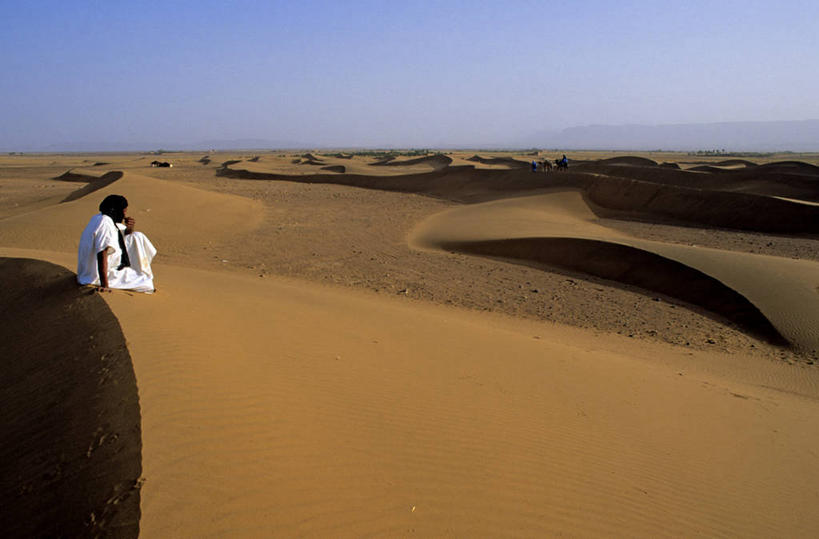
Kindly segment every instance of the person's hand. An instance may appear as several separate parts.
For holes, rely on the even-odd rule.
[[[107,286],[99,286],[95,288],[95,291],[99,293],[104,293],[108,292],[109,293],[113,291],[111,289],[106,287]]]
[[[135,225],[135,219],[131,217],[126,217],[124,221],[125,225],[126,225],[125,234],[129,234],[133,232]]]

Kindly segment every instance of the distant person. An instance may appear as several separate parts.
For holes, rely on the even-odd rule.
[[[564,153],[562,156],[561,162],[562,166],[564,169],[568,169],[568,160],[566,155]]]
[[[99,291],[107,291],[111,289],[124,289],[150,293],[154,291],[153,276],[150,265],[157,251],[145,235],[134,230],[135,220],[127,215],[128,202],[125,197],[118,195],[108,195],[99,206],[100,213],[93,216],[82,233],[79,245],[77,279],[80,285],[95,285]]]
[[[533,173],[537,171],[537,164],[535,160],[532,160],[531,165],[531,170]]]

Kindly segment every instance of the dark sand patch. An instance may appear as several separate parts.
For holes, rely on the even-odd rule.
[[[0,476],[3,480],[0,496],[0,529],[6,537],[138,537],[140,516],[141,428],[138,395],[131,359],[119,324],[103,299],[76,284],[76,276],[64,268],[41,261],[4,258],[0,260],[0,303],[4,307],[0,313],[0,438]]]

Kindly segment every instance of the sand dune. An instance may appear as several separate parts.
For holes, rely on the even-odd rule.
[[[264,219],[259,203],[244,198],[205,192],[186,186],[135,174],[128,172],[121,179],[88,196],[3,220],[0,229],[0,245],[10,247],[33,248],[75,253],[82,228],[91,216],[97,213],[100,201],[110,193],[125,194],[132,204],[128,213],[136,219],[138,229],[144,231],[161,249],[162,256],[172,258],[178,254],[206,249],[210,243],[254,228]]]
[[[370,164],[370,166],[402,166],[427,165],[436,170],[445,168],[452,163],[452,159],[445,155],[440,154],[436,155],[405,159],[388,158]]]
[[[701,165],[719,167],[754,167],[758,166],[758,164],[748,160],[740,159],[729,159],[715,162],[709,161],[702,161],[688,162],[684,164]]]
[[[803,423],[815,413],[816,401],[705,374],[681,353],[674,361],[687,364],[685,377],[654,362],[652,347],[611,348],[603,338],[590,347],[569,330],[300,286],[286,283],[163,266],[166,293],[150,297],[115,294],[107,298],[123,326],[139,383],[143,422],[142,532],[145,536],[202,535],[218,530],[230,535],[251,536],[273,529],[279,534],[351,536],[452,533],[458,535],[550,535],[571,533],[587,536],[720,534],[754,536],[806,534],[819,525],[804,487],[818,480],[810,453],[816,434]],[[663,349],[667,361],[676,353]]]
[[[568,268],[652,290],[696,304],[773,339],[778,337],[760,315],[760,311],[784,338],[795,345],[810,350],[819,350],[819,298],[815,293],[819,284],[819,264],[811,261],[800,261],[675,245],[668,245],[627,237],[593,223],[595,217],[576,190],[475,205],[453,209],[432,217],[418,227],[412,238],[413,243],[421,247],[464,251]]]
[[[665,167],[615,166],[599,162],[587,162],[576,166],[574,170],[615,177],[681,187],[720,191],[743,192],[767,196],[781,196],[814,200],[819,196],[817,185],[818,176],[813,172],[816,167],[802,163],[804,166],[773,163],[751,167],[724,169],[710,165],[684,170],[677,170]]]
[[[384,296],[227,268],[201,269],[215,255],[211,245],[237,243],[250,261],[259,249],[293,247],[256,239],[260,230],[307,227],[313,223],[289,222],[277,207],[311,191],[280,191],[268,207],[254,198],[265,181],[324,183],[419,194],[471,204],[454,207],[422,221],[409,240],[420,249],[457,248],[484,256],[517,257],[518,263],[580,264],[582,270],[672,292],[674,287],[750,331],[808,348],[817,344],[817,263],[645,240],[602,227],[586,200],[599,177],[590,171],[546,174],[452,166],[419,174],[388,166],[391,175],[331,174],[300,176],[273,173],[271,163],[252,163],[266,172],[231,168],[241,161],[229,159],[206,190],[191,187],[182,167],[152,172],[164,180],[138,174],[124,166],[122,178],[90,195],[0,220],[0,257],[39,259],[73,269],[79,232],[104,196],[114,192],[128,196],[138,225],[160,249],[154,269],[159,292],[150,296],[117,292],[100,296],[80,295],[67,272],[38,264],[2,261],[3,302],[21,307],[4,311],[12,337],[0,340],[24,348],[11,354],[72,351],[99,366],[84,340],[88,330],[69,314],[86,305],[94,326],[112,328],[100,305],[103,298],[121,327],[136,377],[141,418],[141,488],[122,500],[141,503],[140,532],[146,537],[203,536],[587,536],[812,536],[819,528],[814,485],[819,482],[816,458],[819,381],[813,368],[689,349],[552,324],[430,304],[393,294]],[[68,438],[85,450],[96,445],[90,468],[73,457],[62,470],[102,470],[109,462],[109,446],[79,429],[92,417],[108,432],[123,434],[88,405],[77,422],[67,421],[61,400],[47,410],[55,423],[29,421],[22,426],[44,429],[30,447],[47,456],[48,434],[70,425]],[[28,390],[16,384],[0,388],[0,417],[4,434],[32,407],[52,404],[41,390],[53,377]],[[47,492],[33,533],[48,532],[55,507],[87,519],[87,509],[52,503]],[[69,392],[88,395],[108,375],[104,368],[89,366],[83,387],[71,370]],[[54,373],[78,366],[70,353],[46,362]],[[640,202],[654,212],[679,203],[671,195]],[[106,490],[85,477],[61,486],[100,493]],[[359,238],[380,233],[365,216],[360,216]],[[250,187],[248,198],[225,193],[235,182]],[[17,462],[19,446],[5,445],[5,462]],[[133,402],[133,392],[118,385],[114,394]],[[192,178],[206,170],[191,158]],[[40,280],[45,286],[31,294],[29,281]],[[105,488],[122,482],[103,474]],[[18,489],[8,499],[26,506]],[[452,279],[447,275],[420,275],[418,279]],[[331,194],[350,203],[340,187]],[[122,484],[133,486],[133,467]],[[132,453],[140,443],[122,441]],[[617,165],[618,169],[664,168]],[[575,188],[552,189],[560,181]]]
[[[604,165],[629,166],[658,166],[658,163],[650,159],[633,156],[624,156],[620,157],[615,157],[596,161],[597,164]]]
[[[474,155],[471,157],[466,159],[466,161],[476,162],[489,165],[503,165],[511,168],[528,169],[529,163],[512,158],[501,157],[485,158],[478,155]]]
[[[628,174],[640,178],[667,180],[658,182],[618,176],[601,176],[599,172],[590,173],[579,167],[574,171],[548,174],[535,174],[520,170],[502,171],[450,166],[435,173],[410,174],[387,177],[378,177],[356,174],[295,176],[229,168],[220,170],[218,175],[234,178],[260,180],[280,180],[313,183],[332,183],[359,187],[419,193],[461,202],[485,201],[504,196],[513,196],[558,186],[582,188],[603,215],[624,218],[635,218],[776,233],[819,234],[819,211],[814,207],[790,201],[800,197],[788,196],[792,191],[767,181],[756,189],[772,192],[762,196],[752,193],[704,189],[682,186],[685,182],[673,176],[685,172],[662,168],[610,166],[609,169],[650,170],[649,174]],[[799,190],[808,201],[813,196]],[[811,193],[819,193],[815,187]]]
[[[607,177],[603,178],[593,178],[584,189],[590,201],[597,205],[601,214],[623,218],[642,217],[661,222],[665,220],[699,225],[774,233],[819,234],[819,210],[815,207],[772,196],[762,196],[751,193],[720,191],[707,192],[703,190],[654,183],[643,181]]]

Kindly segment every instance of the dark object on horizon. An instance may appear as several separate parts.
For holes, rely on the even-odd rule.
[[[151,166],[154,167],[165,167],[169,168],[172,167],[172,164],[167,162],[160,162],[156,160],[151,162]]]

